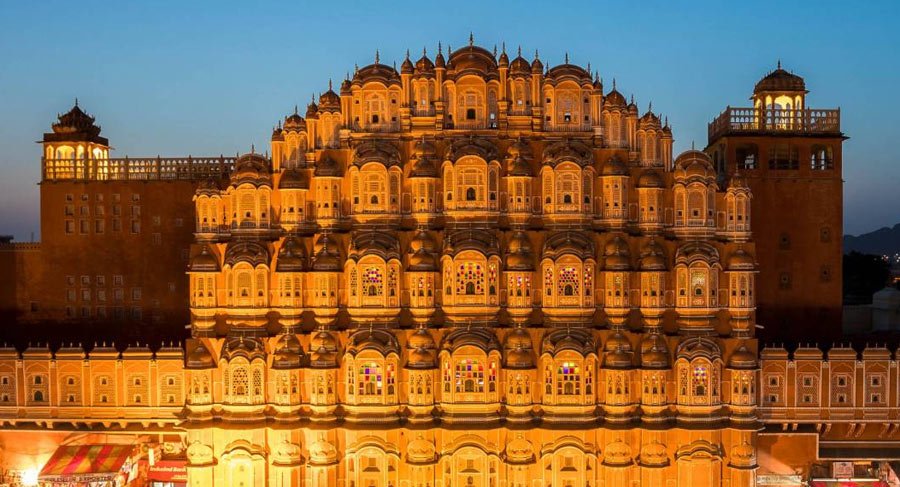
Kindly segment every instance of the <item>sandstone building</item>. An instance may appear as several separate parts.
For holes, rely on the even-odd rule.
[[[43,142],[42,210],[57,213],[39,253],[57,245],[64,257],[70,240],[100,238],[120,219],[118,245],[146,244],[144,201],[163,215],[149,223],[174,244],[129,251],[142,267],[173,263],[159,275],[185,274],[191,333],[181,347],[39,346],[0,349],[0,422],[11,431],[47,426],[59,430],[178,434],[189,485],[362,486],[759,486],[758,476],[763,457],[809,474],[825,449],[843,459],[845,442],[869,436],[896,442],[897,429],[869,427],[870,421],[900,421],[891,411],[900,403],[900,381],[887,348],[822,352],[765,349],[760,364],[755,329],[759,280],[756,198],[750,172],[725,169],[717,152],[688,151],[673,158],[671,127],[575,63],[544,67],[540,59],[487,51],[471,42],[462,49],[405,59],[399,70],[376,59],[310,104],[302,117],[296,108],[272,133],[271,157],[253,152],[234,158],[112,159],[94,121],[76,106]],[[70,303],[63,293],[37,307],[96,311],[93,273]],[[138,265],[102,287],[127,290],[126,278],[154,280]],[[122,294],[123,309],[145,299],[142,291]],[[82,274],[73,263],[41,278]],[[181,255],[178,227],[194,230]],[[157,307],[176,310],[174,298]]]

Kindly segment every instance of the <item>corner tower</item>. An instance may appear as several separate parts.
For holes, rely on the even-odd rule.
[[[758,322],[764,326],[761,336],[765,339],[794,340],[815,335],[823,338],[838,336],[841,331],[842,307],[842,168],[841,163],[842,143],[846,138],[840,129],[840,109],[810,109],[806,103],[807,92],[804,79],[782,68],[779,61],[777,69],[769,73],[756,84],[751,99],[753,106],[749,108],[727,107],[708,127],[708,144],[706,151],[714,160],[720,178],[744,177],[753,195],[751,207],[760,273],[758,283]]]

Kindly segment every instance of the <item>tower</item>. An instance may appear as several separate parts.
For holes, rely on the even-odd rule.
[[[752,193],[750,214],[754,215],[754,235],[760,272],[758,279],[758,321],[764,328],[761,333],[762,338],[791,340],[813,336],[826,339],[841,333],[842,305],[841,267],[842,263],[842,178],[841,161],[842,143],[846,138],[840,129],[840,109],[807,109],[805,79],[782,68],[780,64],[755,85],[750,108],[727,107],[708,127],[708,145],[706,150],[715,162],[721,183],[737,175],[745,179]],[[717,218],[732,218],[721,213]],[[742,222],[725,222],[736,226]]]

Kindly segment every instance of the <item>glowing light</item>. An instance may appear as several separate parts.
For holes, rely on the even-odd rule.
[[[30,468],[23,471],[20,478],[20,482],[22,486],[27,487],[38,486],[38,479],[39,471],[35,468]]]

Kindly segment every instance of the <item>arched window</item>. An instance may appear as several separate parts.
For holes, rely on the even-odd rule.
[[[470,187],[466,189],[466,201],[476,201],[476,189],[472,187]]]
[[[384,381],[381,364],[373,361],[361,363],[358,369],[357,391],[359,395],[367,396],[381,395],[384,384]]]
[[[580,365],[573,361],[565,361],[558,364],[557,369],[556,383],[557,391],[557,395],[581,395],[581,369]]]
[[[34,391],[33,398],[34,398],[34,402],[43,402],[44,400],[44,395],[42,391]]]
[[[458,393],[480,393],[484,392],[485,375],[483,363],[476,359],[462,359],[457,362],[455,377],[455,391]]]

